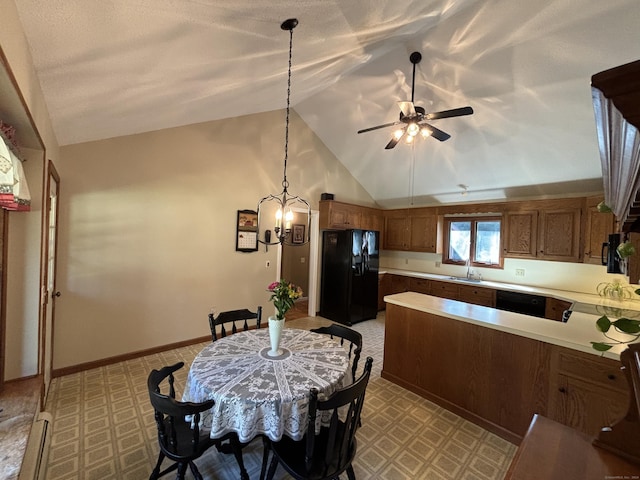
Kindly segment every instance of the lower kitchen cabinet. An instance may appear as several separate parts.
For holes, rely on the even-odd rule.
[[[458,285],[450,282],[432,281],[431,284],[431,295],[443,298],[446,298],[454,300],[458,300],[459,296],[458,291]]]
[[[570,308],[571,302],[566,301],[557,299],[550,297],[546,297],[545,308],[545,318],[558,321],[563,321],[563,312]]]
[[[496,294],[495,290],[486,288],[468,285],[460,285],[458,288],[458,300],[468,303],[490,307],[495,307],[496,301]]]
[[[384,274],[379,274],[378,281],[378,311],[385,310],[386,305],[384,301],[384,296],[390,294],[391,288],[390,290],[391,282],[391,275],[382,273]]]
[[[624,374],[620,369],[620,362],[559,347],[554,347],[552,355],[552,383],[550,387],[550,397],[548,417],[592,436],[596,436],[602,427],[611,425],[624,416],[627,411],[629,399],[628,383]]]
[[[431,281],[427,279],[419,278],[415,278],[411,277],[409,283],[409,291],[426,294],[431,294]]]
[[[409,291],[410,278],[402,275],[390,275],[390,290],[389,294],[400,293]]]
[[[626,379],[620,372],[620,362],[590,354],[572,350],[525,337],[397,305],[392,303],[387,306],[382,377],[418,394],[514,443],[518,443],[525,434],[534,414],[540,414],[590,435],[596,434],[601,427],[611,424],[626,414],[629,393]]]

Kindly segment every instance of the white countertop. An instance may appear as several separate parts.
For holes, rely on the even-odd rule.
[[[453,279],[448,275],[442,275],[405,270],[395,269],[381,269],[378,274],[388,274],[399,275],[416,278],[420,278],[488,288],[509,291],[528,293],[536,295],[541,295],[567,301],[572,303],[577,302],[587,303],[596,305],[609,306],[616,308],[624,308],[632,310],[640,310],[640,302],[636,301],[626,301],[622,302],[605,298],[600,296],[595,292],[591,294],[552,289],[540,287],[496,282],[483,280],[470,282],[463,279]]]
[[[566,323],[495,309],[413,292],[406,292],[383,297],[385,302],[412,309],[497,330],[596,355],[600,355],[617,360],[627,345],[618,345],[603,354],[593,349],[590,341],[607,341],[603,334],[597,330],[595,323],[599,316],[576,312],[573,312]],[[603,299],[597,295],[590,295],[568,292],[560,292],[568,296],[548,295],[572,301],[586,301],[583,297],[590,297],[589,303],[599,303],[605,305],[619,306],[624,303]],[[545,289],[523,290],[533,293],[547,294]],[[492,282],[481,282],[493,288],[505,288]],[[617,334],[618,338],[625,338],[624,334]],[[424,273],[429,276],[424,278],[438,277]],[[387,270],[388,274],[396,272]],[[616,337],[611,331],[610,335]]]

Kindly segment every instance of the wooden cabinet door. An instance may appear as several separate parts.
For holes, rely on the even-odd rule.
[[[408,248],[407,239],[408,235],[407,226],[407,217],[405,212],[404,214],[395,212],[385,216],[384,241],[384,249],[389,250],[405,250]]]
[[[417,278],[410,278],[409,285],[409,291],[425,294],[431,294],[431,281],[427,279]]]
[[[361,223],[360,228],[366,230],[370,230],[382,232],[384,223],[383,218],[381,211],[374,209],[367,208],[363,208],[361,214]]]
[[[380,274],[378,284],[378,310],[385,310],[386,304],[383,297],[392,293],[391,284],[391,275],[387,274]]]
[[[320,229],[356,229],[360,228],[361,220],[361,210],[363,207],[332,201],[319,201],[319,225]]]
[[[330,209],[329,216],[329,223],[331,228],[355,229],[360,228],[360,213],[358,209],[351,206],[333,204]]]
[[[577,429],[591,436],[595,436],[603,426],[610,425],[624,416],[627,411],[629,396],[628,384],[625,375],[620,369],[620,362],[614,360],[561,347],[554,346],[551,356],[552,373],[550,378],[549,405],[549,417],[563,424]]]
[[[391,294],[400,293],[409,291],[409,277],[401,275],[390,275]]]
[[[562,321],[563,313],[571,306],[571,302],[561,300],[551,297],[546,297],[545,306],[545,318],[548,319],[558,321]]]
[[[458,285],[454,283],[437,281],[431,281],[431,295],[454,300],[458,300],[459,296],[458,291]]]
[[[627,413],[628,395],[566,375],[559,375],[554,386],[556,391],[555,399],[552,403],[549,416],[553,419],[592,436],[596,436],[602,427],[611,425],[622,418]]]
[[[515,257],[534,258],[536,255],[536,249],[538,218],[538,210],[531,210],[527,211],[505,212],[504,219],[503,257]]]
[[[608,235],[614,232],[614,227],[615,219],[613,213],[600,213],[595,206],[589,206],[586,210],[586,219],[584,249],[583,262],[593,264],[602,265],[601,257],[602,249],[602,244],[608,240]]]
[[[488,288],[466,285],[460,285],[458,288],[458,300],[468,303],[490,307],[495,307],[495,290]]]
[[[417,212],[413,213],[409,210],[409,250],[414,251],[436,253],[437,229],[437,216],[435,213]]]
[[[578,208],[565,208],[567,209],[547,210],[540,210],[539,215],[538,258],[546,260],[554,260],[570,262],[580,262],[580,230],[581,210]]]

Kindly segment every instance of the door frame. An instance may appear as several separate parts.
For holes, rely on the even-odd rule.
[[[53,369],[53,351],[55,326],[55,300],[52,295],[56,290],[56,276],[58,241],[58,228],[55,229],[54,248],[55,253],[52,291],[48,290],[49,268],[50,217],[51,209],[51,189],[52,177],[57,185],[57,196],[60,196],[60,177],[52,161],[48,159],[47,164],[45,186],[43,190],[43,225],[42,248],[41,289],[41,304],[39,326],[39,340],[38,355],[39,359],[38,372],[42,379],[41,392],[41,405],[45,404],[49,387],[45,373],[48,368],[50,373]],[[59,218],[59,200],[55,206],[55,212],[56,226]],[[50,333],[47,328],[47,321],[49,310],[51,311]],[[47,353],[47,334],[50,334],[50,348]]]
[[[307,293],[308,299],[308,315],[313,317],[316,316],[317,308],[318,285],[319,245],[320,241],[319,236],[319,210],[311,210],[310,227],[309,259],[308,266],[308,276],[309,288]],[[281,278],[282,250],[282,246],[278,244],[277,257],[276,281]],[[292,211],[298,213],[307,213],[306,209],[293,207]]]

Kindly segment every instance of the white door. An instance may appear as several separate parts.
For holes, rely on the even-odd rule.
[[[48,161],[48,175],[46,191],[48,192],[46,216],[46,232],[45,245],[46,271],[45,278],[46,284],[42,296],[44,316],[44,323],[41,336],[42,342],[41,349],[41,370],[43,374],[43,391],[42,406],[46,400],[51,378],[53,354],[53,339],[55,308],[56,299],[60,296],[60,292],[56,289],[56,262],[57,240],[58,201],[60,190],[60,179],[52,162]]]

